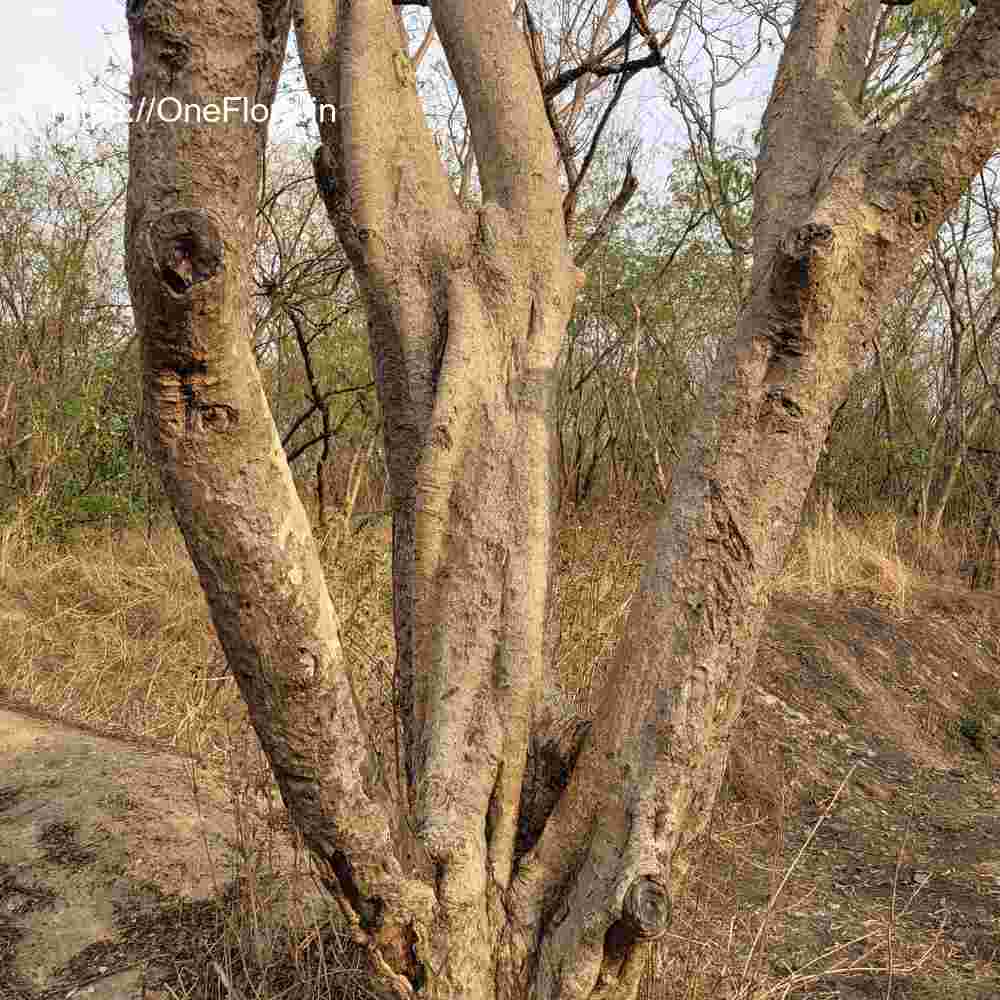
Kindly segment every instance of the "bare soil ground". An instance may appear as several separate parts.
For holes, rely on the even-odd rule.
[[[223,904],[233,904],[239,868],[254,862],[241,851],[231,800],[223,778],[186,756],[142,741],[108,737],[51,718],[23,706],[17,712],[0,706],[0,999],[27,1000],[84,995],[100,1000],[121,1000],[143,994],[187,963],[202,964],[213,936],[219,934]],[[298,892],[315,898],[311,884],[293,880],[297,860],[289,842],[277,860],[284,874],[281,895],[296,883]]]
[[[785,884],[768,918],[761,970],[768,980],[788,983],[791,997],[983,1000],[1000,997],[1000,793],[1000,601],[996,596],[937,586],[915,596],[905,616],[872,604],[871,598],[843,595],[830,602],[781,597],[772,604],[769,629],[760,651],[754,687],[742,718],[715,832],[692,886],[692,898],[714,885],[716,898],[728,893],[735,912],[756,911],[746,930],[757,928],[780,881],[848,772],[850,779]],[[762,819],[750,838],[725,833],[741,819]],[[734,873],[724,892],[719,892],[720,870]],[[663,942],[660,963],[671,947]]]

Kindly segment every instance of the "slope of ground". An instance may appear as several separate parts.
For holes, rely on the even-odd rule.
[[[993,762],[1000,745],[1000,599],[937,587],[915,593],[902,616],[861,596],[822,601],[783,596],[774,600],[750,698],[744,711],[713,836],[693,884],[689,905],[707,895],[707,911],[688,915],[709,938],[704,958],[747,989],[757,970],[773,987],[784,982],[791,996],[812,997],[981,1000],[1000,996],[1000,781]],[[724,961],[727,954],[749,949],[766,914],[765,941],[750,961]],[[661,965],[672,966],[669,941],[660,945]],[[737,920],[718,923],[727,905]],[[736,936],[719,938],[719,926]]]
[[[261,861],[247,856],[247,844],[240,842],[230,797],[223,778],[183,755],[140,741],[107,738],[22,708],[17,711],[0,708],[0,990],[1,998],[71,997],[78,991],[97,1000],[127,1000],[153,981],[172,977],[177,958],[203,959],[205,939],[217,931],[218,901],[231,894],[239,873]],[[282,903],[291,885],[299,885],[293,851],[285,849],[270,858],[271,868],[280,860],[284,886],[267,903],[272,907]]]

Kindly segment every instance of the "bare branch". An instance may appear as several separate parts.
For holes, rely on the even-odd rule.
[[[629,380],[633,399],[636,407],[641,432],[653,455],[656,478],[657,495],[661,503],[665,501],[669,492],[669,482],[663,468],[658,444],[649,433],[638,389],[639,359],[639,339],[641,328],[641,310],[633,299],[632,304],[635,318],[633,342],[632,349],[633,357]]]
[[[554,138],[561,162],[566,173],[568,184],[571,190],[576,187],[578,176],[574,152],[567,138],[566,131],[557,113],[552,100],[548,96],[543,96],[545,113]],[[528,4],[524,3],[522,7],[525,34],[528,42],[529,51],[536,78],[545,95],[545,77],[546,73],[542,39]]]
[[[917,232],[934,231],[957,200],[957,193],[966,186],[968,178],[976,175],[1000,143],[1000,55],[993,40],[1000,29],[1000,4],[983,4],[964,24],[957,39],[945,55],[938,74],[919,93],[901,119],[872,150],[869,165],[878,193],[872,195],[876,205],[895,216],[894,226],[913,237]]]
[[[592,163],[603,134],[613,112],[617,106],[633,73],[628,73],[619,77],[614,94],[606,106],[591,139],[591,143],[583,162],[579,169],[575,178],[563,200],[563,217],[568,228],[571,223],[575,212],[576,200],[580,187],[586,176]]]
[[[432,21],[428,26],[424,37],[411,59],[414,70],[418,69],[422,61],[435,37],[435,29]]]
[[[645,69],[659,67],[663,62],[663,53],[655,49],[641,59],[627,60],[616,65],[607,65],[602,60],[603,54],[562,73],[545,84],[543,93],[547,98],[556,96],[583,76],[592,75],[601,78],[624,74],[632,75]],[[623,47],[631,31],[627,30],[622,36],[621,45],[615,47]]]

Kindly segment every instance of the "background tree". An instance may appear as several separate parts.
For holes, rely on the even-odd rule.
[[[930,543],[940,535],[948,511],[952,522],[973,526],[985,548],[992,532],[991,519],[996,503],[997,401],[997,326],[994,260],[996,241],[996,163],[990,163],[973,181],[888,308],[871,339],[869,355],[841,409],[817,478],[821,490],[835,494],[843,510],[891,509],[915,514],[917,531]]]
[[[308,1],[295,8],[298,42],[313,96],[338,108],[315,159],[317,183],[365,299],[385,436],[393,511],[400,761],[390,782],[377,773],[310,530],[262,391],[250,339],[254,315],[249,260],[264,128],[243,123],[195,127],[152,119],[132,127],[128,216],[129,281],[144,345],[145,403],[151,443],[229,660],[292,817],[380,979],[403,997],[629,997],[638,986],[647,942],[661,934],[718,790],[772,583],[780,569],[834,413],[847,391],[875,322],[1000,138],[1000,2],[982,0],[933,74],[886,132],[867,123],[862,99],[879,4],[803,0],[789,28],[756,159],[750,289],[734,333],[722,346],[673,477],[664,513],[593,723],[553,736],[561,782],[538,780],[527,764],[533,735],[544,729],[544,609],[550,551],[552,373],[579,279],[565,228],[565,205],[537,69],[505,4],[431,0],[433,20],[463,102],[477,164],[481,204],[459,202],[423,118],[404,33],[388,0]],[[283,0],[147,0],[129,5],[134,67],[132,98],[175,95],[184,101],[272,101],[291,11]],[[648,48],[660,44],[638,4],[629,10]]]
[[[312,175],[311,162],[302,145],[270,144],[264,155],[254,251],[254,277],[257,318],[254,335],[255,355],[287,457],[298,480],[313,480],[319,525],[324,538],[333,514],[333,499],[347,499],[350,509],[370,463],[378,422],[356,285],[351,278],[350,267],[330,229]]]
[[[127,476],[134,459],[135,371],[131,317],[119,254],[126,161],[125,149],[96,124],[73,132],[61,122],[52,122],[22,152],[0,155],[0,411],[0,509],[19,508],[49,532],[133,510],[142,502],[142,483]]]

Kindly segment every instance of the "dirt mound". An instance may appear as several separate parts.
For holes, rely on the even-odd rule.
[[[939,587],[918,593],[904,615],[874,604],[869,596],[844,594],[830,600],[781,597],[773,602],[754,677],[734,744],[719,825],[766,814],[760,828],[777,832],[777,843],[742,839],[733,858],[724,833],[708,850],[700,871],[709,880],[719,868],[739,864],[739,877],[728,890],[739,904],[764,913],[785,871],[794,870],[768,917],[767,972],[796,983],[789,997],[985,1000],[1000,996],[1000,712],[1000,599]],[[848,773],[851,778],[822,822],[812,831]],[[896,965],[894,975],[872,971]],[[795,860],[808,837],[809,848]]]
[[[79,992],[97,1000],[123,1000],[140,994],[161,969],[165,972],[173,950],[195,947],[216,901],[232,890],[235,829],[227,788],[194,759],[145,744],[104,737],[84,729],[0,706],[0,998],[70,997]]]

